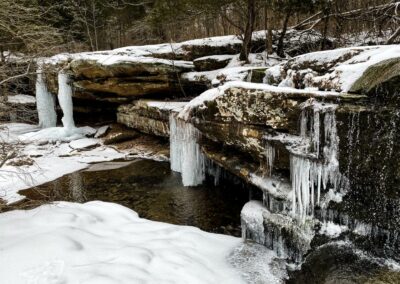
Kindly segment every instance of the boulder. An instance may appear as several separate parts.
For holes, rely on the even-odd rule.
[[[392,93],[397,92],[400,88],[400,57],[396,57],[382,61],[369,67],[363,74],[352,86],[349,92],[358,93],[371,93],[375,89],[380,86],[384,86],[385,89]]]
[[[211,55],[213,56],[209,56],[198,58],[193,61],[196,71],[209,71],[224,68],[227,66],[234,56],[232,55]]]

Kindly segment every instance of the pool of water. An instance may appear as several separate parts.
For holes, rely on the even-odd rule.
[[[146,160],[137,160],[132,162],[118,162],[95,165],[87,170],[71,174],[54,181],[29,189],[19,192],[28,198],[25,202],[56,201],[62,201],[85,202],[95,200],[118,203],[134,210],[142,217],[147,219],[181,225],[192,225],[209,232],[222,233],[237,236],[241,236],[240,221],[240,212],[243,206],[249,199],[249,189],[243,186],[228,182],[223,182],[216,187],[211,180],[200,187],[183,187],[180,175],[171,171],[169,163]]]

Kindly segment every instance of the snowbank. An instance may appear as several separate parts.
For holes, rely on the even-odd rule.
[[[244,283],[239,274],[230,266],[226,258],[233,249],[241,243],[240,239],[227,236],[207,233],[193,227],[178,226],[141,219],[135,212],[116,204],[97,202],[78,204],[61,202],[27,211],[16,211],[0,214],[0,226],[2,230],[0,236],[0,272],[3,283],[38,283],[42,284],[53,283],[211,283]]]

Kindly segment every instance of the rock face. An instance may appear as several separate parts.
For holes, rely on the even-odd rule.
[[[70,64],[72,73],[74,74],[74,85],[78,91],[82,90],[87,92],[103,94],[102,96],[115,96],[128,97],[132,98],[155,94],[161,94],[165,96],[179,93],[179,77],[182,72],[192,70],[193,66],[190,62],[177,61],[173,62],[165,60],[146,58],[145,60],[141,59],[127,61],[123,60],[107,64],[102,64],[101,61],[83,60],[73,60]]]
[[[148,134],[169,138],[169,116],[171,112],[178,112],[187,104],[184,102],[169,102],[165,101],[143,100],[139,100],[134,103],[126,105],[121,105],[118,110],[117,117],[118,122],[127,126]]]

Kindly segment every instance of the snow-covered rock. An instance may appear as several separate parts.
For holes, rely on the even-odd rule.
[[[388,81],[400,76],[398,65],[400,60],[400,48],[397,44],[396,45],[380,46],[358,47],[345,48],[304,54],[289,60],[285,63],[271,68],[266,71],[266,75],[265,82],[284,87],[290,87],[301,89],[312,87],[322,90],[332,90],[340,92],[352,92],[359,93],[368,92],[375,87]]]

